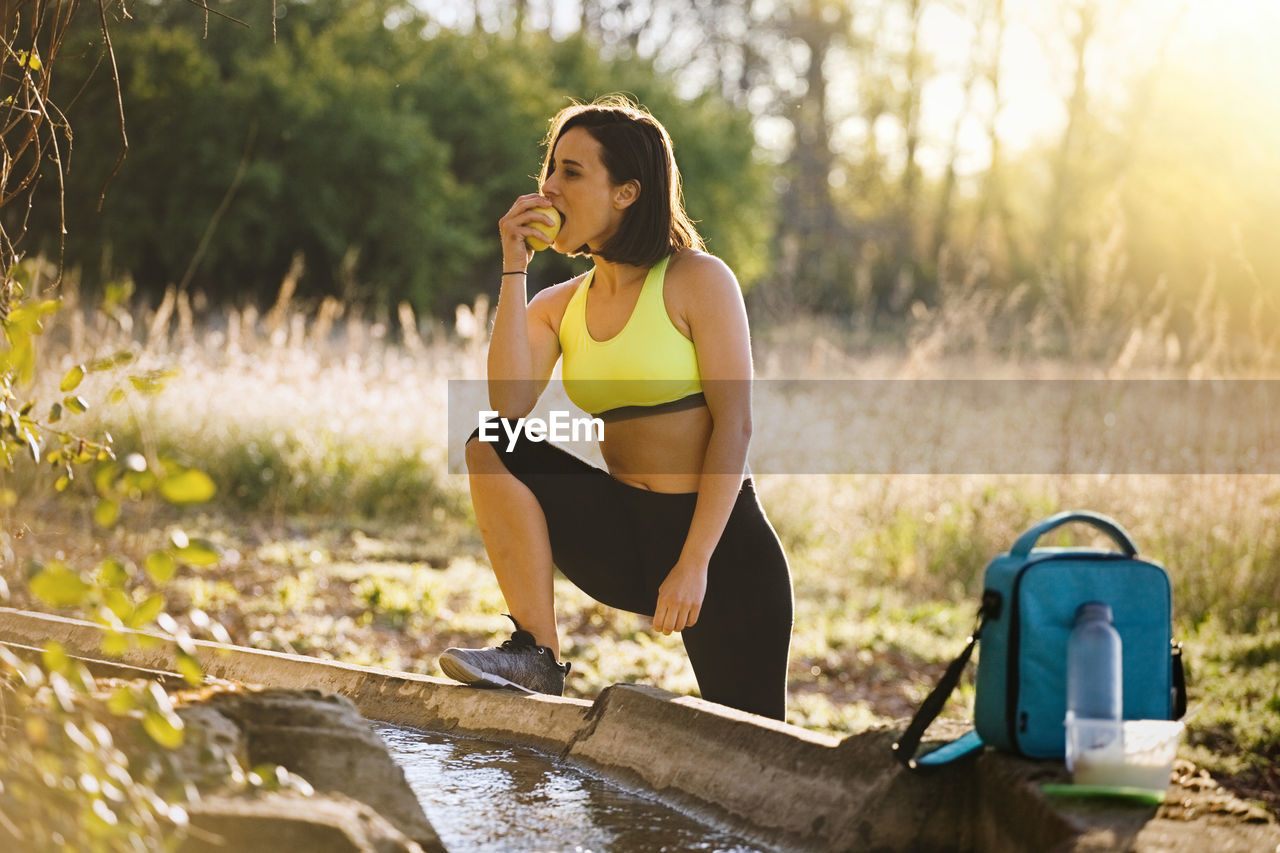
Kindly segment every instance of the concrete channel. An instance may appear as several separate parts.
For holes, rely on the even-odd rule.
[[[1067,779],[1060,762],[1032,762],[990,751],[971,761],[927,774],[907,773],[890,755],[899,727],[877,728],[839,739],[645,686],[615,684],[592,701],[467,688],[443,679],[195,640],[196,653],[207,677],[249,685],[315,690],[346,696],[369,720],[535,748],[772,849],[804,851],[889,850],[929,851],[1246,850],[1280,853],[1280,827],[1265,813],[1222,804],[1231,798],[1219,789],[1206,801],[1205,785],[1174,783],[1160,809],[1048,799],[1038,786]],[[169,638],[106,662],[99,650],[106,629],[96,623],[0,607],[0,643],[38,648],[53,640],[100,672],[138,675],[141,669],[156,677],[175,671],[175,643]],[[941,739],[954,734],[941,727],[934,734]]]

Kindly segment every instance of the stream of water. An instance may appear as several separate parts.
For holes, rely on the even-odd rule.
[[[757,853],[764,849],[709,826],[654,800],[624,790],[536,750],[376,723],[374,729],[387,745],[421,803],[425,813],[449,853],[520,853],[526,851],[572,851],[578,853],[645,853],[697,851],[708,853]]]

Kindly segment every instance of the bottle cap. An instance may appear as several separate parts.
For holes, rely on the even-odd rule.
[[[1075,615],[1075,620],[1077,623],[1086,619],[1101,619],[1111,623],[1113,620],[1113,614],[1110,605],[1104,602],[1096,601],[1090,601],[1081,604],[1078,608]]]

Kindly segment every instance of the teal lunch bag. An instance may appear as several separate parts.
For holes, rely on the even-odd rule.
[[[1178,719],[1184,713],[1186,699],[1180,645],[1173,642],[1171,590],[1167,574],[1159,564],[1139,557],[1136,546],[1121,526],[1106,516],[1084,511],[1068,511],[1049,517],[1022,534],[1008,552],[995,558],[986,569],[978,625],[961,655],[952,663],[893,748],[899,760],[912,769],[948,763],[987,744],[1031,758],[1062,759],[1065,751],[1066,677],[1067,643],[1078,605],[1091,600],[1109,603],[1122,646],[1123,710],[1124,719]],[[976,674],[975,731],[918,759],[914,755],[925,729],[935,719],[955,686],[979,638],[983,645]],[[1072,522],[1086,523],[1108,534],[1120,551],[1085,548],[1036,548],[1035,543],[1050,531]]]

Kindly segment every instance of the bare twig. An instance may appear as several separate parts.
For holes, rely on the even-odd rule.
[[[244,177],[251,160],[252,149],[256,136],[258,125],[254,121],[249,129],[241,159],[231,183],[209,221],[186,271],[178,287],[178,292],[184,292],[194,274],[208,247],[214,232]]]
[[[101,212],[107,188],[119,171],[127,153],[128,145],[123,102],[123,97],[117,62],[115,57],[105,10],[106,0],[98,0],[100,23],[108,56],[110,60],[115,91],[121,142],[121,148],[113,167],[102,187],[100,193],[97,211]]]
[[[242,20],[209,7],[206,0],[187,0],[188,3],[202,9],[206,15],[211,14],[248,28],[249,24]]]
[[[100,54],[97,61],[75,94],[67,103],[68,110],[77,103],[80,97],[88,88],[100,67],[104,57]]]

